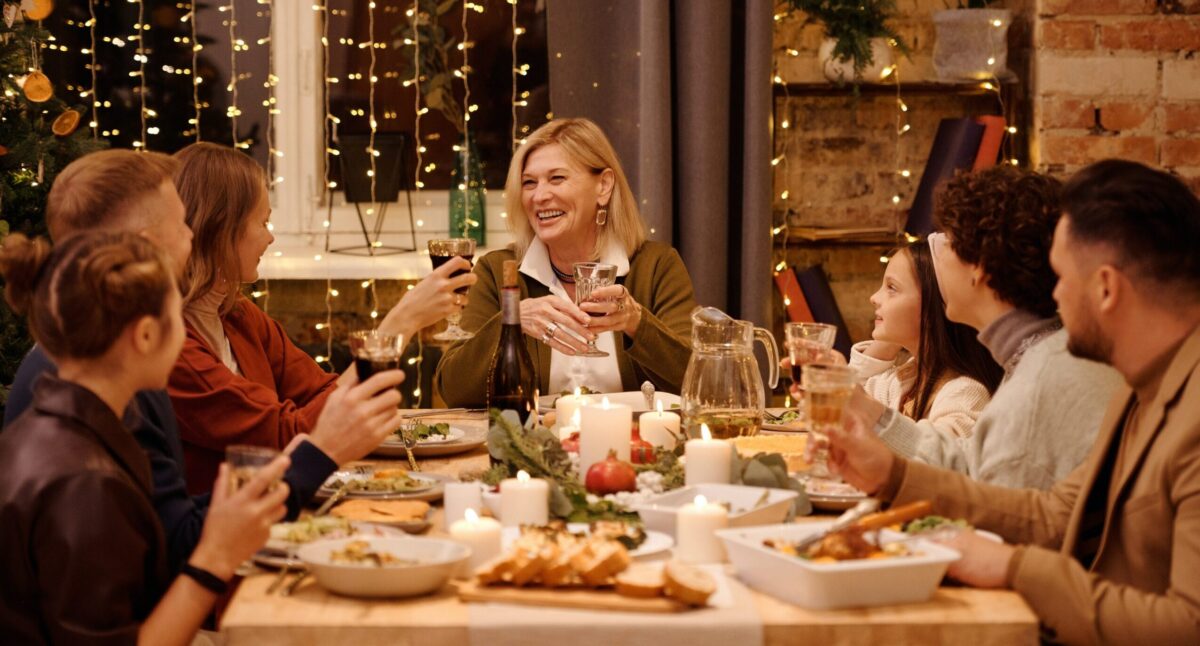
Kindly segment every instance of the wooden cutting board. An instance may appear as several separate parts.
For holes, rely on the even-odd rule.
[[[566,608],[659,613],[673,613],[685,611],[690,607],[664,597],[644,599],[621,596],[612,590],[521,588],[510,586],[479,586],[474,581],[457,583],[459,599],[465,601],[491,602]]]

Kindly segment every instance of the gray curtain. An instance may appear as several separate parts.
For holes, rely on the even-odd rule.
[[[771,261],[770,110],[771,106],[772,0],[548,0],[547,11],[551,107],[555,117],[587,117],[597,122],[613,141],[651,231],[651,238],[673,244],[679,250],[691,274],[699,303],[719,307],[737,317],[767,326],[770,317]]]

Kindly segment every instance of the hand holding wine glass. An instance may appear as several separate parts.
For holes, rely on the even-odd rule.
[[[601,288],[612,286],[615,282],[617,270],[616,266],[611,264],[586,262],[574,264],[575,290],[575,298],[577,306],[587,302],[598,300],[594,293]],[[596,346],[594,340],[590,340],[585,351],[579,353],[579,356],[596,357],[607,357],[609,353],[599,350]],[[598,318],[605,316],[606,312],[592,312],[587,312],[590,316]]]
[[[475,240],[468,238],[430,240],[428,246],[430,257],[435,270],[455,257],[460,257],[469,261],[473,259],[475,248]],[[474,334],[465,330],[460,327],[461,311],[455,311],[447,316],[448,326],[446,330],[434,336],[435,339],[453,341],[473,338]],[[463,304],[465,304],[465,296],[469,287],[465,286],[455,291],[463,297]],[[469,268],[454,273],[454,276],[469,273]]]

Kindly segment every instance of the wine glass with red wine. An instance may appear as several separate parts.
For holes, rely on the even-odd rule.
[[[617,267],[611,264],[587,262],[574,264],[575,290],[575,299],[577,306],[589,301],[596,301],[591,295],[595,290],[613,285],[616,277]],[[594,341],[587,341],[587,351],[578,353],[578,356],[593,357],[608,357],[608,353],[597,348]],[[587,312],[591,317],[603,317],[605,313]]]
[[[404,346],[402,336],[382,334],[376,330],[363,330],[350,332],[349,345],[359,383],[363,383],[378,372],[399,369]]]
[[[473,259],[475,248],[475,240],[467,238],[455,238],[451,239],[430,240],[427,246],[434,270],[455,257],[463,257],[469,262]],[[463,340],[473,338],[475,334],[460,328],[461,310],[447,316],[448,328],[432,337],[437,340],[448,341]],[[468,273],[470,270],[462,270],[454,273],[452,277]],[[469,288],[463,287],[456,291],[461,294],[467,294]]]

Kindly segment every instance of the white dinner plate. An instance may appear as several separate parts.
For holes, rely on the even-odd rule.
[[[646,539],[638,548],[630,551],[630,556],[635,559],[639,559],[664,554],[674,547],[674,539],[669,535],[655,531],[646,531]],[[505,527],[502,531],[503,546],[506,551],[520,536],[520,529],[516,527]],[[590,531],[587,523],[568,523],[567,528],[569,532],[586,534]]]
[[[450,427],[450,438],[421,442],[413,447],[413,456],[418,457],[432,457],[459,454],[474,450],[486,443],[486,430],[472,430],[455,427]],[[392,435],[371,452],[374,455],[393,458],[406,458],[407,455],[402,441],[399,437]]]
[[[440,499],[444,491],[444,481],[455,481],[457,477],[438,474],[428,474],[417,472],[409,472],[409,476],[416,480],[420,480],[427,485],[419,489],[400,492],[355,492],[347,493],[343,499],[361,499],[394,500],[406,499],[432,501]],[[335,480],[344,478],[359,479],[368,479],[372,476],[368,473],[361,473],[351,470],[339,470],[330,476],[314,495],[314,500],[323,501],[333,494],[336,490],[336,486],[331,484]]]
[[[620,404],[630,406],[635,415],[653,410],[653,408],[647,408],[644,395],[639,391],[628,391],[624,392],[591,394],[586,396],[598,403],[606,396],[611,404]],[[662,402],[664,411],[677,411],[681,404],[681,399],[679,395],[663,392],[655,392],[655,404]],[[560,395],[545,395],[538,398],[539,412],[544,414],[555,410],[555,403]]]
[[[826,510],[845,510],[853,507],[868,496],[847,483],[815,478],[809,478],[805,484],[805,491],[814,508]]]

